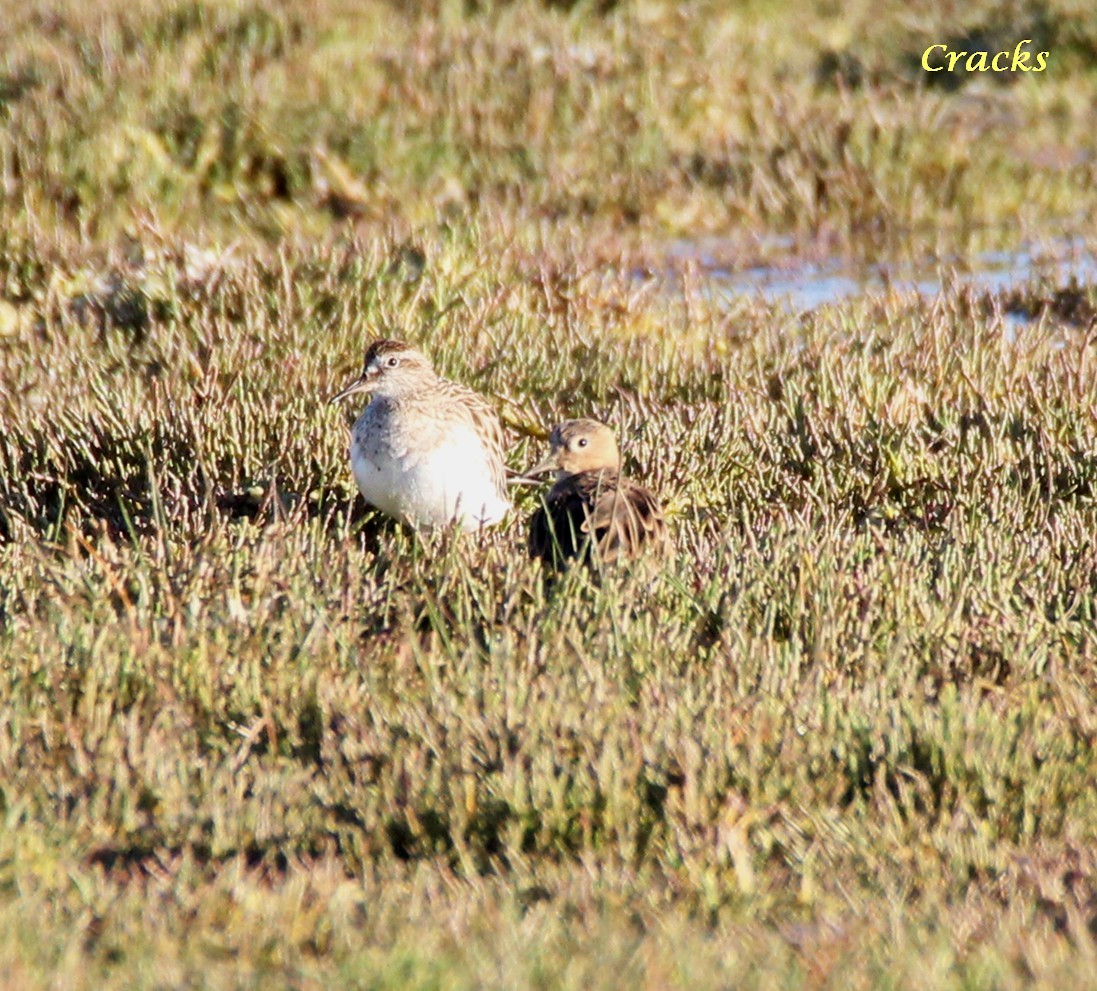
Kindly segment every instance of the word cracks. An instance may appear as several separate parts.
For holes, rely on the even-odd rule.
[[[962,63],[967,72],[984,72],[991,70],[998,72],[1030,72],[1041,72],[1046,69],[1049,52],[1040,52],[1035,55],[1036,64],[1029,66],[1029,60],[1033,55],[1022,48],[1031,43],[1031,38],[1019,41],[1012,53],[1003,50],[992,56],[989,51],[977,51],[969,53],[965,51],[949,51],[947,44],[936,44],[929,47],[923,52],[921,63],[924,70],[928,72],[945,71],[946,65],[942,63],[947,59],[947,70],[951,72],[955,70],[958,62],[966,57],[966,63]],[[943,55],[939,56],[933,54],[938,49],[943,50]]]

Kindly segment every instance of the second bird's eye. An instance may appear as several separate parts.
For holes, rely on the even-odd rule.
[[[588,442],[587,438],[578,438],[577,445],[582,448],[587,446]]]
[[[393,368],[397,367],[399,363],[399,359],[395,356],[390,356],[386,363],[388,367]]]

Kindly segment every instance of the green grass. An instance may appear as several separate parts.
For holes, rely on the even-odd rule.
[[[0,482],[4,678],[2,906],[11,921],[0,959],[32,985],[59,969],[74,986],[344,982],[354,986],[617,986],[623,972],[645,986],[800,985],[1063,986],[1093,950],[1097,793],[1094,788],[1095,427],[1087,399],[1090,338],[1079,329],[1031,325],[1007,347],[1000,317],[959,287],[934,302],[886,294],[794,320],[759,304],[743,305],[732,322],[701,294],[663,302],[618,280],[546,308],[542,273],[474,241],[440,245],[414,283],[393,272],[394,246],[284,254],[272,263],[246,259],[204,289],[165,294],[165,313],[141,330],[80,325],[65,308],[6,344]],[[360,513],[346,467],[343,416],[321,401],[352,367],[366,327],[401,326],[454,373],[540,421],[591,409],[617,425],[635,470],[667,498],[679,553],[656,580],[592,585],[577,577],[548,592],[521,548],[528,495],[511,523],[485,537],[430,544]],[[518,440],[511,461],[528,463],[537,442]]]
[[[400,13],[403,5],[307,0],[279,4],[70,0],[42,12],[33,7],[8,19],[0,78],[0,172],[5,182],[4,226],[43,232],[59,226],[92,239],[177,226],[209,238],[317,236],[352,221],[365,229],[392,230],[471,218],[523,240],[576,220],[593,240],[735,232],[749,249],[753,235],[792,231],[805,246],[860,255],[957,253],[1015,244],[1018,227],[1031,238],[1089,230],[1095,217],[1092,105],[1097,87],[1097,32],[1084,4],[1066,0],[931,5],[915,20],[901,2],[823,5],[805,17],[798,5],[777,3],[617,4],[600,16],[597,4],[486,4],[479,15],[463,15],[455,2],[434,16]],[[1010,50],[1025,37],[1051,53],[1046,73],[925,73],[919,61],[928,43]]]
[[[88,988],[1071,988],[1097,987],[1097,423],[1092,410],[1094,288],[1031,285],[989,296],[947,274],[936,298],[888,289],[802,314],[759,300],[718,301],[689,269],[673,285],[627,273],[662,265],[671,237],[730,232],[735,244],[791,234],[797,254],[933,254],[1086,230],[1093,217],[1092,44],[1087,17],[1065,5],[979,5],[943,19],[957,35],[1000,22],[1049,31],[1062,67],[1039,81],[954,91],[919,85],[905,61],[920,37],[879,5],[813,12],[800,37],[784,4],[699,5],[692,18],[655,5],[446,7],[435,18],[331,1],[269,6],[66,5],[18,14],[5,25],[0,220],[0,986]],[[529,491],[507,523],[482,537],[418,537],[364,511],[345,458],[349,411],[326,405],[379,332],[420,343],[444,372],[495,398],[510,425],[514,468],[544,454],[537,432],[564,416],[595,415],[615,425],[630,469],[667,502],[677,551],[659,574],[545,582],[523,551]],[[1023,121],[960,149],[985,99]],[[860,60],[858,84],[818,78],[826,50]],[[1066,157],[1025,159],[1041,143]]]

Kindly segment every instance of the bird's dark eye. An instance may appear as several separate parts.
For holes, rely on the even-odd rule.
[[[579,438],[577,441],[577,446],[581,448],[588,446],[588,438]]]
[[[399,358],[395,356],[390,356],[386,362],[387,367],[394,368],[399,365]]]

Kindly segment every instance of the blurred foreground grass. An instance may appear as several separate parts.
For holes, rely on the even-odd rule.
[[[695,8],[696,19],[654,5],[568,12],[518,5],[430,22],[382,5],[128,5],[31,7],[5,22],[3,248],[0,263],[0,981],[5,987],[570,988],[1071,988],[1097,986],[1097,674],[1097,420],[1093,411],[1095,290],[1029,285],[1008,302],[947,280],[935,298],[889,290],[801,315],[757,300],[721,301],[702,281],[642,277],[631,261],[660,238],[739,224],[746,237],[781,232],[858,252],[892,239],[916,250],[976,246],[974,217],[1047,229],[1092,218],[1092,78],[1083,16],[1047,19],[1074,74],[972,93],[916,90],[898,74],[913,41],[854,5],[845,16],[814,14],[793,39],[783,5]],[[493,395],[518,427],[589,413],[615,424],[633,470],[667,498],[679,551],[657,580],[569,581],[549,591],[522,552],[527,493],[510,523],[480,539],[421,541],[363,512],[345,463],[345,414],[324,404],[380,330],[420,342],[447,373]],[[1069,148],[1069,167],[1013,155],[1039,137],[1022,127],[970,145],[973,170],[921,171],[964,145],[931,140],[932,127],[973,100],[991,100]],[[811,192],[836,112],[852,122],[826,198]],[[825,47],[861,60],[859,83],[829,80]],[[514,467],[542,452],[515,429]],[[713,148],[731,156],[730,172],[706,172]],[[915,150],[883,154],[898,130]],[[971,5],[989,24],[999,7]]]
[[[757,302],[722,309],[700,290],[672,294],[579,268],[553,273],[519,254],[463,240],[434,245],[414,280],[402,273],[406,248],[375,243],[243,261],[190,283],[179,262],[160,262],[165,292],[140,326],[102,325],[48,305],[0,350],[0,619],[4,657],[0,744],[0,968],[26,987],[59,972],[66,987],[620,987],[861,986],[1084,987],[1097,922],[1094,623],[1097,606],[1093,333],[1046,315],[1009,338],[999,302],[953,284],[935,300],[890,293],[799,317]],[[566,583],[549,594],[522,550],[528,496],[511,523],[486,537],[427,545],[360,512],[346,467],[343,416],[321,402],[356,364],[370,327],[397,327],[428,347],[448,372],[502,398],[512,419],[535,422],[590,411],[616,424],[637,473],[668,498],[679,554],[651,585]],[[534,444],[516,440],[512,463],[529,463]]]

